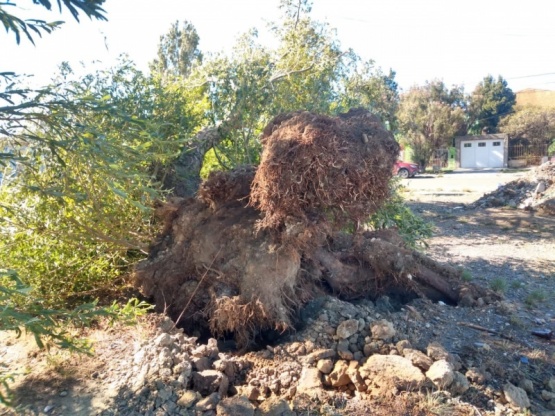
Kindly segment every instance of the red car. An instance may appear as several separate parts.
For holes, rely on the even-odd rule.
[[[421,171],[420,170],[419,165],[414,163],[409,163],[401,161],[397,161],[393,168],[393,174],[398,176],[402,178],[411,178]]]

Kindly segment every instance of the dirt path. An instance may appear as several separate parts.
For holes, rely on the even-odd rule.
[[[555,400],[549,401],[549,390],[545,383],[555,376],[555,342],[531,334],[535,330],[555,330],[555,219],[513,209],[468,209],[467,204],[519,174],[495,172],[490,174],[457,174],[407,180],[406,197],[411,208],[435,224],[435,234],[426,250],[433,258],[457,265],[468,271],[465,278],[494,289],[504,296],[504,300],[476,308],[457,307],[420,300],[392,309],[384,299],[355,305],[333,300],[320,301],[307,316],[302,330],[276,340],[265,350],[243,355],[232,354],[225,360],[234,360],[236,371],[233,379],[239,396],[249,397],[256,414],[443,415],[553,415]],[[174,359],[168,371],[156,367],[170,348],[175,357],[189,357],[194,372],[204,365],[202,359],[215,354],[213,348],[196,344],[196,340],[170,331],[171,323],[154,313],[134,327],[100,327],[83,331],[94,345],[94,357],[78,356],[59,351],[39,352],[30,339],[16,340],[13,335],[0,334],[0,360],[15,376],[16,410],[0,409],[0,415],[200,415],[226,414],[219,409],[200,406],[201,400],[179,383],[177,367],[182,371],[185,361]],[[395,326],[397,334],[394,340],[406,340],[417,350],[425,352],[430,343],[437,342],[459,357],[463,373],[471,381],[470,387],[461,397],[442,392],[419,395],[402,394],[392,389],[386,399],[359,395],[347,388],[322,390],[317,398],[302,400],[294,392],[299,389],[309,353],[323,347],[347,356],[334,334],[339,323],[352,317],[366,324],[385,318]],[[507,382],[527,388],[530,407],[527,411],[513,410],[503,397],[502,391]],[[374,347],[386,354],[400,354],[394,342],[367,342],[368,331],[360,330],[357,338],[365,348],[358,350],[356,342],[349,345],[355,359]],[[135,386],[140,375],[146,380],[152,372],[152,381]],[[166,333],[171,334],[173,344],[162,344]],[[256,389],[261,396],[251,396]],[[282,413],[270,412],[279,407]]]

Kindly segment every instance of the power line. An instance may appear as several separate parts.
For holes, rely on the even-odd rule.
[[[509,79],[518,79],[527,78],[538,77],[542,76],[555,75],[555,73],[545,73],[541,74],[529,75],[516,77],[506,78]]]

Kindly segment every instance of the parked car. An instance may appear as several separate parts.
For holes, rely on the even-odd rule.
[[[420,170],[419,165],[414,163],[409,163],[401,161],[397,161],[394,166],[393,170],[393,174],[398,176],[402,178],[411,178],[421,171]]]

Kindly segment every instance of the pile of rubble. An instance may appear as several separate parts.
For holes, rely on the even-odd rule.
[[[464,399],[465,393],[489,386],[492,398],[481,407],[493,412],[501,409],[508,414],[530,408],[531,404],[528,394],[534,391],[534,383],[525,379],[511,383],[508,378],[492,382],[491,374],[482,366],[473,366],[432,337],[430,325],[413,306],[406,305],[396,313],[386,297],[374,303],[366,299],[357,305],[328,296],[312,301],[303,312],[304,329],[283,337],[276,345],[245,354],[221,352],[217,340],[211,339],[205,344],[199,344],[196,337],[188,337],[167,318],[159,328],[157,336],[137,347],[126,372],[118,379],[118,394],[110,410],[102,412],[103,416],[119,414],[134,415],[295,415],[313,411],[317,414],[344,414],[365,411],[376,414],[376,403],[386,398],[390,407],[393,399],[410,395],[441,394],[444,405],[459,410],[476,408]],[[542,388],[541,396],[547,409],[555,409],[555,377],[551,377]],[[448,306],[431,305],[442,309]]]
[[[523,177],[501,186],[496,190],[483,196],[483,197],[473,203],[473,207],[479,207],[483,208],[508,206],[509,207],[536,211],[542,214],[551,215],[555,215],[555,162],[549,161],[531,170]]]

